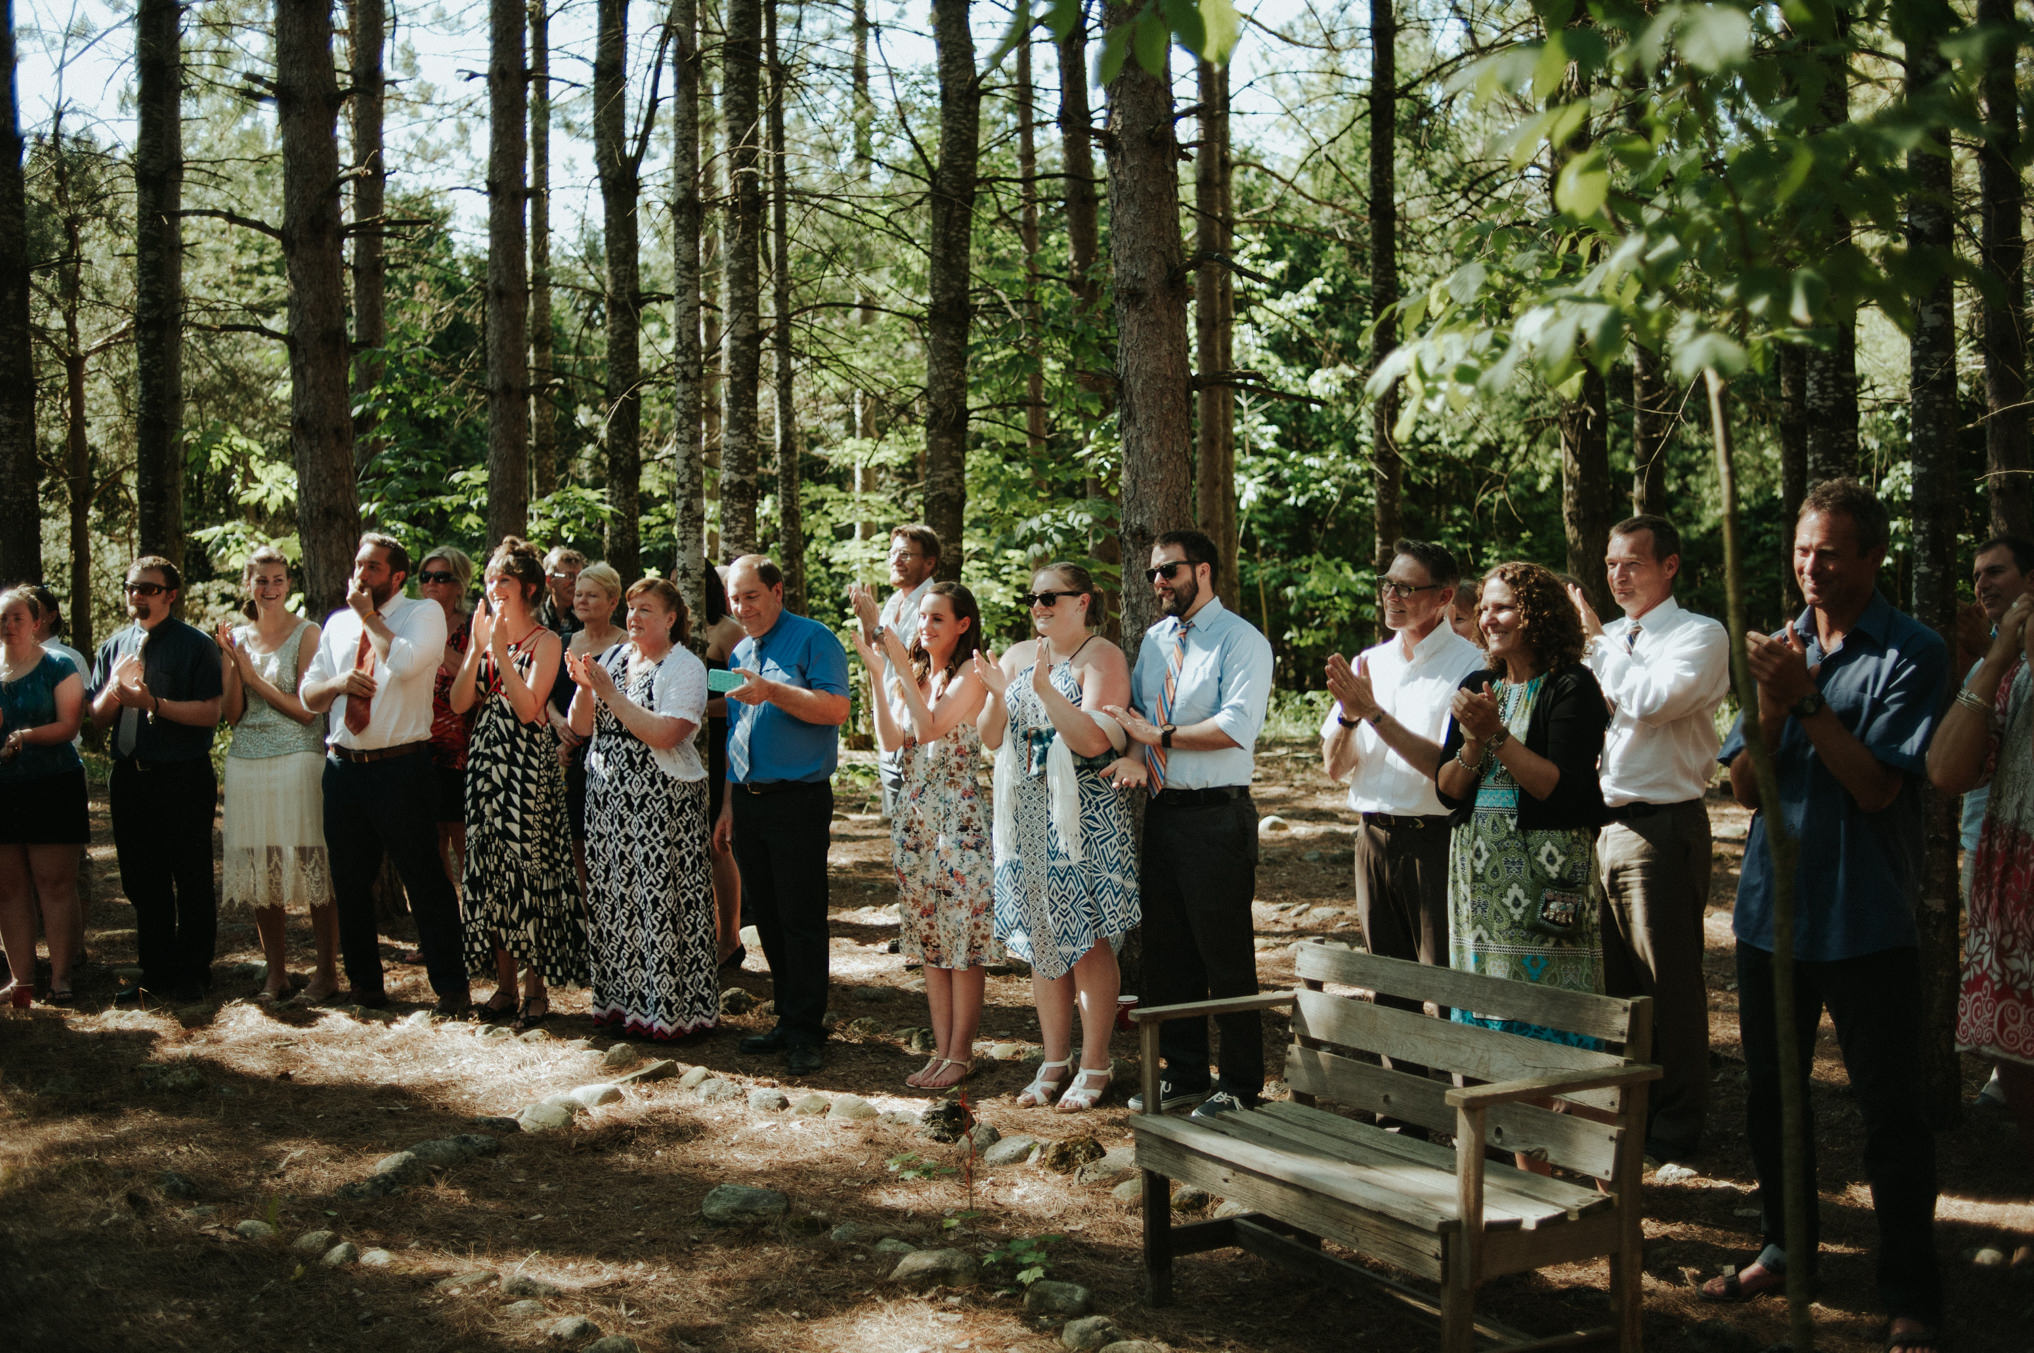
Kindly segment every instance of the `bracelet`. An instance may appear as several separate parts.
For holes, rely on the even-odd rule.
[[[1458,765],[1474,774],[1480,775],[1483,770],[1484,757],[1480,756],[1475,762],[1464,759],[1463,753],[1469,743],[1465,741],[1457,750],[1454,759]]]
[[[1342,728],[1349,729],[1353,729],[1359,726],[1360,720],[1353,720],[1346,717],[1338,710],[1335,717],[1337,722]]]
[[[1959,689],[1954,697],[1955,703],[1966,706],[1981,713],[1987,721],[1988,725],[1997,725],[1997,716],[1991,704],[1976,695],[1966,687]]]

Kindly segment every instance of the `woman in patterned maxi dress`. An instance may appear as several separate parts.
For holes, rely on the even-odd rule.
[[[1057,562],[1036,573],[1025,596],[1038,637],[1015,646],[1000,658],[984,649],[974,662],[990,693],[977,722],[985,745],[998,751],[994,842],[996,938],[1030,965],[1045,1051],[1036,1076],[1016,1101],[1024,1107],[1058,1101],[1062,1112],[1091,1109],[1109,1087],[1110,1043],[1121,984],[1115,951],[1140,918],[1136,860],[1128,809],[1111,778],[1126,737],[1102,708],[1130,703],[1130,671],[1122,650],[1090,630],[1101,619],[1102,601],[1085,567]],[[1082,1028],[1079,1073],[1070,1078],[1073,1014],[1078,1004]]]
[[[468,968],[476,976],[496,975],[499,988],[482,1009],[497,1017],[515,1009],[517,1028],[534,1027],[550,1013],[547,984],[585,981],[585,930],[570,846],[564,780],[544,706],[560,667],[561,640],[537,620],[533,608],[545,585],[542,561],[528,544],[513,536],[505,538],[486,566],[484,604],[473,620],[471,645],[450,696],[454,710],[477,709],[468,751],[466,782],[467,849],[462,884]],[[522,1000],[517,1004],[517,969],[522,973]]]
[[[573,732],[589,742],[586,752],[589,896],[592,915],[592,1013],[596,1025],[619,1026],[625,1036],[667,1041],[714,1026],[719,1010],[715,922],[706,813],[707,775],[695,744],[707,697],[706,668],[683,644],[688,635],[688,612],[675,586],[662,579],[643,579],[627,591],[626,642],[597,655],[569,654],[565,661],[576,690],[568,711]]]
[[[892,820],[893,860],[900,896],[900,952],[923,965],[936,1049],[931,1060],[905,1083],[937,1091],[959,1084],[972,1069],[972,1050],[983,1002],[986,966],[1000,956],[993,929],[993,889],[988,798],[980,791],[981,735],[974,722],[986,699],[986,686],[972,668],[980,627],[979,607],[969,590],[957,583],[939,582],[930,587],[918,611],[918,629],[907,652],[904,636],[876,624],[874,597],[858,587],[855,607],[887,652],[890,669],[909,678],[897,683],[909,713],[909,725],[900,725],[882,684],[885,659],[857,628],[851,637],[870,675],[871,705],[883,750],[904,749],[904,781]]]

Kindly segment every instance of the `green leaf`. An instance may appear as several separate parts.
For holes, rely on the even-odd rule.
[[[1743,347],[1725,334],[1712,330],[1702,330],[1677,343],[1672,349],[1671,360],[1676,376],[1684,382],[1692,382],[1710,368],[1726,376],[1734,376],[1745,368],[1748,359]]]
[[[1561,89],[1569,62],[1563,34],[1557,31],[1550,34],[1541,48],[1533,70],[1532,93],[1536,102],[1546,103]]]
[[[1172,35],[1184,49],[1199,58],[1205,46],[1206,35],[1198,0],[1161,0],[1161,11]]]
[[[1163,77],[1167,69],[1167,50],[1170,44],[1171,32],[1163,18],[1150,10],[1137,17],[1133,41],[1139,65],[1148,73],[1155,77]]]
[[[1113,83],[1119,74],[1129,54],[1133,25],[1127,23],[1118,25],[1108,30],[1097,56],[1095,82],[1099,85],[1106,86]]]
[[[1240,18],[1231,0],[1200,0],[1199,11],[1205,35],[1205,43],[1199,54],[1205,59],[1218,64],[1225,63],[1239,44],[1241,27]]]
[[[1608,196],[1609,172],[1599,147],[1571,160],[1562,167],[1555,184],[1554,199],[1557,208],[1575,218],[1584,220],[1595,217],[1601,213]]]
[[[1677,47],[1688,65],[1712,73],[1746,62],[1751,50],[1749,15],[1730,4],[1701,4],[1681,7]]]

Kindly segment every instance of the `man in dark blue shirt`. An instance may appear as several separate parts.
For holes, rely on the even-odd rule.
[[[1915,911],[1922,858],[1922,777],[1949,667],[1941,636],[1893,608],[1875,587],[1890,533],[1885,507],[1854,479],[1819,483],[1806,496],[1795,530],[1794,565],[1808,609],[1776,636],[1746,635],[1748,663],[1759,684],[1758,724],[1778,763],[1779,804],[1760,804],[1742,719],[1720,751],[1738,801],[1757,811],[1748,837],[1735,911],[1741,1033],[1748,1077],[1747,1133],[1759,1182],[1764,1248],[1755,1261],[1701,1289],[1709,1300],[1741,1300],[1782,1286],[1789,1261],[1815,1266],[1818,1242],[1815,1208],[1805,1237],[1786,1236],[1782,1182],[1781,1076],[1793,1076],[1805,1109],[1819,1014],[1828,1008],[1867,1133],[1864,1160],[1879,1226],[1878,1284],[1895,1339],[1925,1349],[1942,1316],[1933,1227],[1937,1191],[1934,1144],[1915,1080],[1922,1020]],[[1774,881],[1765,831],[1776,811],[1798,844],[1794,933],[1797,1066],[1780,1066],[1772,975]],[[1804,1112],[1803,1157],[1813,1189],[1816,1138]]]
[[[109,803],[123,889],[135,910],[141,986],[122,990],[116,1000],[139,1000],[143,992],[182,1000],[200,998],[209,990],[216,937],[216,897],[213,886],[212,828],[217,796],[210,751],[221,709],[223,687],[220,654],[212,638],[171,615],[180,591],[180,572],[169,559],[147,555],[132,563],[123,586],[132,625],[114,634],[98,649],[91,681],[91,717],[98,728],[112,727]]]
[[[771,1031],[741,1040],[744,1052],[785,1052],[788,1072],[801,1076],[822,1068],[829,953],[827,856],[833,800],[830,780],[837,764],[839,727],[849,715],[849,678],[844,649],[827,626],[784,610],[782,573],[770,559],[752,554],[735,560],[726,582],[731,612],[747,633],[730,655],[730,668],[747,681],[728,693],[728,789],[714,831],[716,849],[731,843],[741,875],[744,909],[758,929],[775,989],[777,1024]]]

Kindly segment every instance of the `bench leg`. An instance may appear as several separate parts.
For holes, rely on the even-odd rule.
[[[1170,1190],[1168,1177],[1146,1169],[1143,1174],[1144,1257],[1146,1272],[1147,1303],[1154,1307],[1169,1306],[1172,1299],[1172,1247]]]
[[[1609,1257],[1610,1293],[1619,1353],[1640,1353],[1642,1346],[1643,1294],[1642,1241],[1639,1245],[1627,1244]]]
[[[1475,1282],[1465,1248],[1457,1235],[1448,1244],[1447,1264],[1440,1290],[1442,1313],[1442,1353],[1473,1353],[1475,1342],[1474,1312]]]

